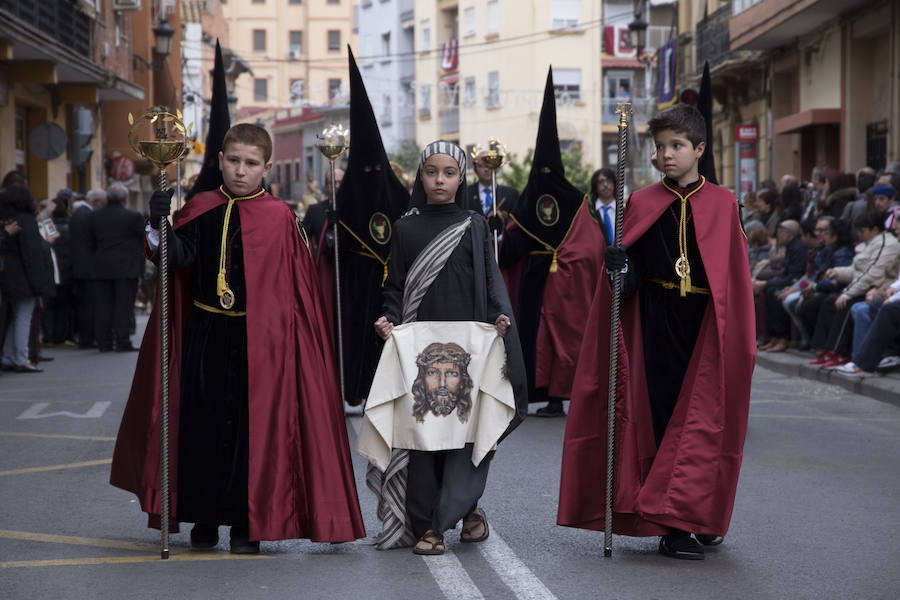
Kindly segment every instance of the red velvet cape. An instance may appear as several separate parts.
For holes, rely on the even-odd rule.
[[[703,320],[674,411],[658,450],[655,442],[646,385],[638,294],[621,303],[617,384],[613,532],[636,536],[662,535],[672,527],[695,533],[725,535],[731,518],[748,419],[751,376],[755,360],[754,311],[745,240],[732,193],[706,182],[704,188],[689,198],[695,231],[712,296]],[[604,530],[607,451],[607,412],[611,287],[607,277],[600,278],[586,326],[567,422],[562,463],[558,525]],[[625,245],[633,245],[676,199],[660,182],[632,194],[623,223]]]
[[[569,398],[572,390],[578,357],[584,332],[584,312],[590,306],[601,268],[603,249],[606,243],[600,228],[591,216],[586,199],[577,211],[572,227],[557,253],[558,269],[556,273],[549,273],[545,284],[536,344],[535,388],[547,388],[547,396],[559,398]]]
[[[244,256],[247,301],[249,417],[249,523],[251,540],[308,538],[314,541],[341,542],[366,536],[358,501],[337,377],[313,260],[298,231],[291,208],[266,193],[260,197],[238,201]],[[160,526],[159,459],[159,315],[155,304],[142,342],[136,372],[116,443],[110,481],[115,486],[135,493],[154,528]],[[171,530],[176,531],[177,488],[178,425],[182,334],[192,303],[189,288],[189,268],[170,276],[169,465]],[[196,194],[180,213],[175,229],[227,201],[220,191]]]

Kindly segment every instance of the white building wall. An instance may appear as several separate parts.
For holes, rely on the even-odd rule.
[[[413,90],[415,83],[413,44],[413,0],[362,0],[359,5],[359,39],[360,49],[358,63],[381,133],[384,145],[388,152],[395,151],[404,141],[415,139],[414,101]]]

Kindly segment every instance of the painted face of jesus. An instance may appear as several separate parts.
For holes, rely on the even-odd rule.
[[[455,401],[461,378],[459,367],[453,362],[435,362],[427,367],[425,373],[425,382],[426,392],[431,401],[431,408],[434,413],[440,415],[448,415],[455,407]]]

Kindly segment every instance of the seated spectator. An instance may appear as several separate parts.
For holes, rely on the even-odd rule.
[[[817,246],[813,261],[813,268],[787,291],[783,291],[779,296],[782,301],[782,307],[796,327],[800,337],[799,345],[803,349],[808,348],[811,329],[815,323],[822,300],[828,293],[837,290],[837,283],[824,278],[825,272],[833,267],[851,265],[853,257],[853,251],[850,243],[849,228],[841,221],[829,216],[821,216],[816,221],[815,230]],[[779,353],[789,348],[789,339],[783,338],[765,350]]]
[[[873,207],[876,212],[882,212],[886,214],[884,226],[886,231],[893,231],[898,221],[900,221],[900,203],[897,198],[895,189],[890,185],[884,184],[880,184],[873,187]]]
[[[781,207],[782,205],[781,220],[791,219],[800,221],[803,213],[803,191],[796,181],[790,180],[784,186],[781,193]]]
[[[855,223],[861,240],[856,248],[852,265],[844,267],[834,267],[826,271],[825,277],[847,286],[841,291],[828,294],[823,300],[810,344],[818,351],[817,358],[809,363],[831,369],[850,361],[853,323],[850,317],[850,309],[853,304],[863,301],[868,290],[882,282],[890,266],[900,253],[900,244],[892,233],[883,230],[884,214],[873,212],[860,216]]]
[[[766,332],[776,338],[789,337],[789,324],[788,319],[782,308],[778,296],[783,290],[787,289],[805,274],[806,270],[808,250],[804,244],[799,223],[793,220],[782,221],[778,226],[776,234],[776,244],[783,249],[784,262],[782,267],[768,280],[763,280],[759,276],[753,280],[754,293],[761,295],[762,306],[757,306],[765,316],[765,324]]]
[[[816,216],[827,215],[840,218],[847,204],[856,199],[858,192],[854,175],[837,171],[829,171],[827,177],[827,183],[819,200],[815,212]]]
[[[781,220],[781,208],[777,193],[773,190],[767,188],[760,191],[757,195],[757,205],[760,212],[760,216],[759,220],[764,224],[770,236],[775,237],[778,224]]]
[[[752,191],[748,191],[742,196],[743,216],[743,223],[749,223],[753,221],[758,221],[762,222],[763,216],[759,209],[759,205],[756,193]]]
[[[768,233],[764,225],[758,221],[750,221],[744,227],[744,231],[746,235],[748,243],[748,254],[750,271],[752,276],[760,263],[768,258],[771,249],[770,240]]]
[[[886,356],[892,344],[900,340],[900,254],[887,272],[896,274],[897,278],[892,280],[888,278],[881,286],[870,289],[866,295],[866,301],[854,305],[851,309],[854,327],[852,350],[852,361],[838,367],[835,371],[848,375],[863,377],[873,375],[876,368],[886,368],[900,364],[900,356]],[[895,236],[900,237],[900,221],[894,229]]]
[[[872,208],[869,204],[869,196],[868,191],[874,186],[875,180],[875,171],[870,167],[864,167],[857,171],[856,179],[857,183],[857,197],[846,205],[840,217],[842,221],[852,224],[859,215],[869,212]],[[855,229],[852,235],[856,236]]]

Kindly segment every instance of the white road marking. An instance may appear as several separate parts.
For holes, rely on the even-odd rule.
[[[422,556],[435,581],[447,600],[484,600],[484,597],[460,562],[458,557],[448,548],[444,555],[436,556]]]
[[[110,401],[100,401],[94,403],[87,412],[80,414],[65,410],[61,411],[42,413],[51,403],[45,402],[33,404],[16,418],[18,419],[38,419],[57,416],[63,416],[73,418],[100,418],[104,413],[111,403]]]
[[[487,563],[491,566],[501,579],[514,593],[519,600],[557,600],[556,596],[552,593],[516,555],[500,536],[492,529],[487,540],[477,544]]]

